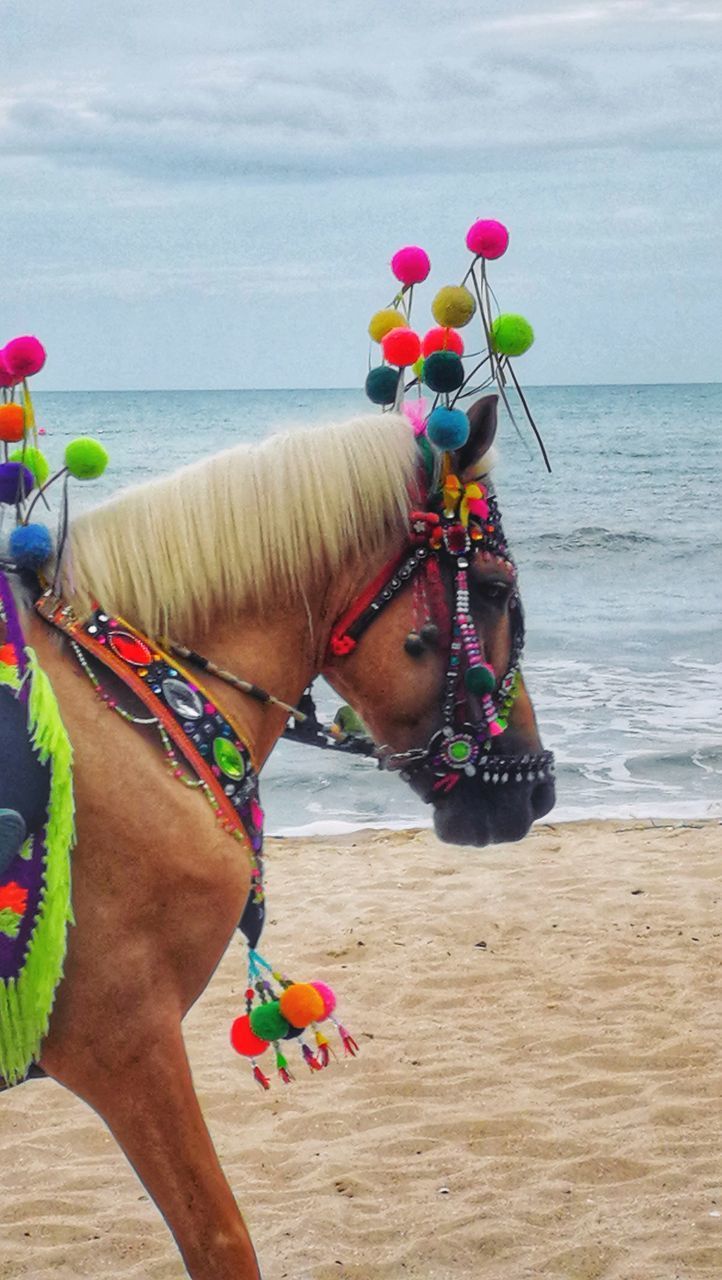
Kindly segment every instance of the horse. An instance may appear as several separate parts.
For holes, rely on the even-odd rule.
[[[330,644],[331,637],[354,629],[338,620],[359,618],[359,592],[365,608],[387,566],[408,550],[410,512],[426,509],[417,444],[405,416],[392,412],[329,426],[298,429],[252,446],[241,445],[121,493],[73,520],[58,571],[59,589],[80,617],[97,602],[150,637],[172,637],[294,705],[319,672],[357,712],[376,741],[433,809],[436,829],[442,840],[478,846],[521,838],[554,804],[554,785],[548,774],[520,769],[505,787],[467,767],[449,788],[433,783],[424,746],[438,734],[451,639],[441,624],[437,641],[411,653],[407,640],[414,627],[412,586],[400,577],[354,642]],[[108,713],[66,645],[24,601],[22,612],[25,635],[52,683],[74,751],[76,842],[72,857],[74,927],[69,928],[65,965],[39,1061],[42,1071],[90,1105],[104,1121],[166,1221],[192,1280],[260,1280],[260,1268],[243,1217],[220,1165],[195,1093],[183,1040],[182,1019],[205,988],[233,935],[249,898],[249,852],[220,829],[210,808],[159,765],[158,741]],[[468,571],[474,636],[495,672],[507,672],[515,649],[515,589],[511,563],[502,557],[474,557]],[[239,726],[257,769],[261,767],[284,729],[288,713],[275,702],[260,703],[209,673],[206,684]],[[504,732],[494,738],[490,758],[510,763],[543,758],[534,710],[520,675]],[[487,396],[470,408],[470,441],[450,459],[461,484],[484,477],[496,426],[496,400]],[[454,615],[449,566],[440,569],[440,609]]]

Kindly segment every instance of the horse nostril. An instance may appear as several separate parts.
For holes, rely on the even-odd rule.
[[[555,799],[555,790],[554,783],[550,781],[546,781],[536,785],[531,793],[530,800],[531,808],[534,819],[538,819],[546,814],[554,807]]]

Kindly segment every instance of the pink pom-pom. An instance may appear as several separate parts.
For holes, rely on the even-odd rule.
[[[509,233],[506,227],[498,221],[489,219],[481,219],[472,224],[467,233],[466,242],[468,249],[473,253],[486,259],[496,259],[502,256],[508,247],[509,239]]]
[[[431,267],[430,259],[424,250],[417,246],[407,246],[396,252],[391,261],[391,269],[396,278],[405,286],[410,286],[424,281],[429,274]]]
[[[424,357],[441,350],[448,350],[462,357],[464,350],[464,344],[461,335],[454,329],[442,326],[433,328],[427,332],[422,341],[422,353]]]
[[[426,400],[422,398],[406,400],[402,407],[402,411],[412,425],[416,437],[422,435],[425,431],[428,414],[428,405]]]
[[[313,987],[323,1000],[324,1010],[323,1018],[317,1021],[321,1021],[328,1017],[334,1010],[337,1002],[335,994],[331,987],[322,982],[313,982],[308,985]]]
[[[39,340],[33,336],[28,335],[15,338],[7,343],[2,352],[4,363],[10,374],[18,381],[32,376],[41,370],[46,360],[46,352]]]
[[[21,379],[13,376],[5,363],[3,352],[0,350],[0,388],[8,388],[16,385]]]

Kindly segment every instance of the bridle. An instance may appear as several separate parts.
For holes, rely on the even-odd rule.
[[[379,760],[384,769],[399,770],[406,781],[428,775],[428,800],[450,792],[463,777],[478,777],[483,783],[496,784],[544,782],[554,777],[553,753],[506,755],[494,750],[494,739],[503,737],[521,683],[520,662],[524,644],[524,616],[516,584],[516,569],[505,540],[495,494],[489,485],[477,479],[464,484],[451,473],[445,477],[436,510],[412,511],[410,540],[401,556],[389,563],[352,603],[332,629],[327,657],[338,659],[349,655],[382,611],[412,582],[440,576],[442,566],[451,568],[454,590],[447,659],[441,701],[441,724],[425,746],[403,752],[379,748]],[[507,670],[499,677],[483,654],[471,614],[468,569],[479,554],[487,561],[494,560],[510,574],[514,583],[509,603],[511,619],[511,648]],[[406,650],[417,655],[438,642],[438,627],[433,621],[421,627],[416,640],[431,632],[429,642]]]

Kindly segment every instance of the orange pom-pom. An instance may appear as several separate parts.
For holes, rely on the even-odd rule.
[[[325,1013],[325,1005],[322,997],[315,987],[307,983],[294,983],[285,990],[280,999],[280,1009],[283,1016],[296,1028],[305,1028],[315,1021],[324,1019]]]
[[[389,363],[398,367],[407,367],[414,364],[418,360],[421,353],[421,344],[419,336],[410,329],[397,328],[390,331],[382,340],[382,346],[384,357]]]
[[[0,440],[9,443],[17,443],[23,439],[25,427],[25,417],[23,407],[16,403],[0,404]]]

